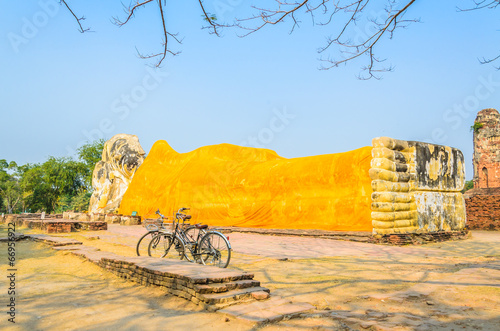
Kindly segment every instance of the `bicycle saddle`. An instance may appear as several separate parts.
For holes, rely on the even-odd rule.
[[[198,229],[204,229],[208,228],[208,225],[204,224],[197,224],[194,226]]]

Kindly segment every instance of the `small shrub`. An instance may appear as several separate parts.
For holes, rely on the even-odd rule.
[[[479,131],[479,129],[483,127],[483,123],[477,122],[475,122],[474,125],[471,126],[470,130],[477,134]]]

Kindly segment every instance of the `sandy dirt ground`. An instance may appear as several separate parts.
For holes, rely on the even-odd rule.
[[[146,287],[121,279],[91,263],[67,253],[53,251],[46,245],[30,242],[17,242],[16,307],[16,324],[9,323],[6,306],[8,283],[1,282],[0,291],[4,308],[0,322],[0,329],[26,330],[303,330],[500,330],[500,232],[472,232],[472,239],[416,246],[399,247],[304,237],[296,237],[233,233],[229,234],[233,250],[230,268],[252,272],[262,285],[271,289],[271,295],[279,295],[293,302],[309,302],[318,309],[300,319],[293,319],[269,325],[261,325],[216,313],[210,313],[183,299],[168,295],[160,288]],[[71,233],[63,235],[80,240],[86,245],[127,256],[135,255],[135,242],[145,230],[138,226],[121,226],[111,225],[108,231]],[[9,273],[3,257],[0,275],[3,279]],[[7,245],[1,242],[0,249],[6,257]]]

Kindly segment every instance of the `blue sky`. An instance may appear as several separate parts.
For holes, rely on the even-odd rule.
[[[165,139],[177,152],[187,152],[205,145],[224,143],[270,148],[286,158],[342,152],[370,145],[372,138],[381,136],[438,143],[462,149],[467,162],[467,179],[472,177],[472,136],[470,128],[478,111],[484,108],[500,108],[500,73],[490,65],[479,65],[478,58],[498,55],[500,21],[497,10],[457,13],[456,5],[468,5],[470,1],[418,2],[406,16],[423,20],[397,32],[392,40],[385,40],[377,47],[377,54],[395,67],[395,72],[384,74],[382,80],[361,81],[356,78],[363,63],[359,62],[321,72],[316,49],[324,44],[325,37],[339,30],[338,26],[314,27],[305,16],[299,29],[289,35],[289,25],[271,26],[246,38],[238,38],[233,30],[225,30],[221,39],[201,29],[203,22],[196,1],[168,2],[167,25],[183,39],[183,44],[171,47],[183,52],[175,57],[168,57],[159,71],[153,72],[146,61],[137,58],[135,46],[146,53],[160,49],[161,36],[158,15],[153,7],[143,10],[126,26],[119,28],[110,23],[111,16],[123,16],[120,1],[69,1],[75,11],[87,18],[84,24],[96,32],[80,34],[75,21],[63,7],[46,14],[40,3],[55,3],[50,0],[23,2],[1,0],[3,10],[0,14],[0,91],[1,103],[0,158],[23,163],[43,162],[48,156],[68,156],[83,142],[101,137],[108,138],[118,133],[136,134],[147,152],[156,140]],[[214,5],[226,4],[225,19],[248,14],[249,1],[227,0],[206,0],[207,9],[217,13]],[[14,35],[23,37],[23,43],[15,44],[12,39]],[[37,23],[36,30],[25,30],[30,23]],[[358,28],[362,32],[368,24],[360,21]]]

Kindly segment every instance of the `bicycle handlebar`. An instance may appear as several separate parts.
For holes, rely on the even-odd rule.
[[[159,215],[161,218],[165,218],[165,216],[161,214],[159,208],[155,213]]]
[[[191,209],[189,208],[183,207],[179,209],[177,213],[175,213],[175,218],[179,218],[180,215],[186,215],[181,213],[184,211],[189,210]],[[161,214],[159,208],[155,213],[159,215],[160,216],[162,217],[160,218],[165,218],[165,216]],[[185,221],[184,217],[183,220]]]

